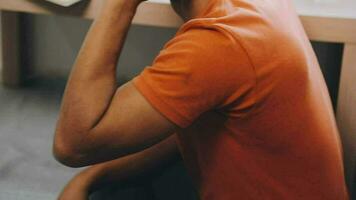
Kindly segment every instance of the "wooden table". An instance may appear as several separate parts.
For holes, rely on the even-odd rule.
[[[308,10],[309,11],[299,10],[300,16],[303,24],[310,39],[314,41],[332,42],[345,43],[342,65],[337,111],[337,118],[339,127],[343,138],[345,153],[345,160],[349,185],[355,176],[356,156],[356,12],[343,13],[343,11],[327,12]],[[102,5],[102,0],[97,0],[85,1],[68,8],[61,7],[39,0],[0,0],[0,9],[3,10],[2,18],[3,81],[5,85],[13,86],[20,85],[23,81],[26,70],[22,64],[21,45],[21,37],[27,33],[21,31],[21,22],[20,18],[21,12],[40,14],[69,15],[84,18],[92,19],[97,15]],[[139,8],[133,22],[139,24],[163,27],[178,27],[182,22],[173,11],[167,0],[154,0],[156,1],[144,2]]]

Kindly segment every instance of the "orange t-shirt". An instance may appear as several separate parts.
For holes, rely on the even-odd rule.
[[[210,0],[203,12],[196,18],[185,23],[178,31],[175,37],[169,41],[151,66],[146,68],[133,82],[142,95],[163,115],[182,128],[178,133],[178,143],[185,162],[199,190],[201,198],[205,200],[267,199],[274,200],[342,200],[348,199],[345,185],[340,141],[328,92],[314,52],[290,0],[269,1],[263,0]]]

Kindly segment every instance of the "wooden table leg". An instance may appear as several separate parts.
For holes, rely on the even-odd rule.
[[[21,46],[21,14],[16,12],[5,11],[1,11],[1,18],[2,42],[1,40],[2,46],[2,81],[4,85],[9,86],[20,86],[23,82],[25,73],[22,65]]]
[[[356,187],[354,178],[356,174],[355,170],[356,162],[356,44],[345,44],[344,53],[341,72],[340,87],[339,92],[337,112],[337,117],[338,125],[340,130],[344,148],[345,163],[346,173],[347,182],[350,188]]]

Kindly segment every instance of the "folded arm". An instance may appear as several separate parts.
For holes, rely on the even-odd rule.
[[[117,89],[116,70],[117,62],[133,17],[140,2],[139,0],[106,0],[101,13],[94,22],[85,40],[72,71],[65,91],[56,130],[53,148],[55,156],[63,164],[73,167],[81,167],[115,159],[140,151],[157,143],[171,135],[177,127],[152,107],[130,82]]]
[[[152,178],[151,176],[159,172],[163,169],[177,161],[179,158],[179,154],[174,135],[157,144],[140,152],[114,160],[91,166],[75,176],[66,186],[63,190],[58,200],[75,199],[80,200],[88,199],[89,194],[113,184],[122,186],[131,185],[143,184]]]

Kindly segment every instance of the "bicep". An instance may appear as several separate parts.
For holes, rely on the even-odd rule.
[[[131,82],[128,83],[118,88],[107,110],[93,128],[89,132],[87,136],[86,141],[88,148],[87,150],[92,158],[100,162],[113,159],[118,157],[123,156],[140,151],[157,143],[168,137],[178,129],[175,124],[170,121],[156,110],[152,106],[139,92]]]

